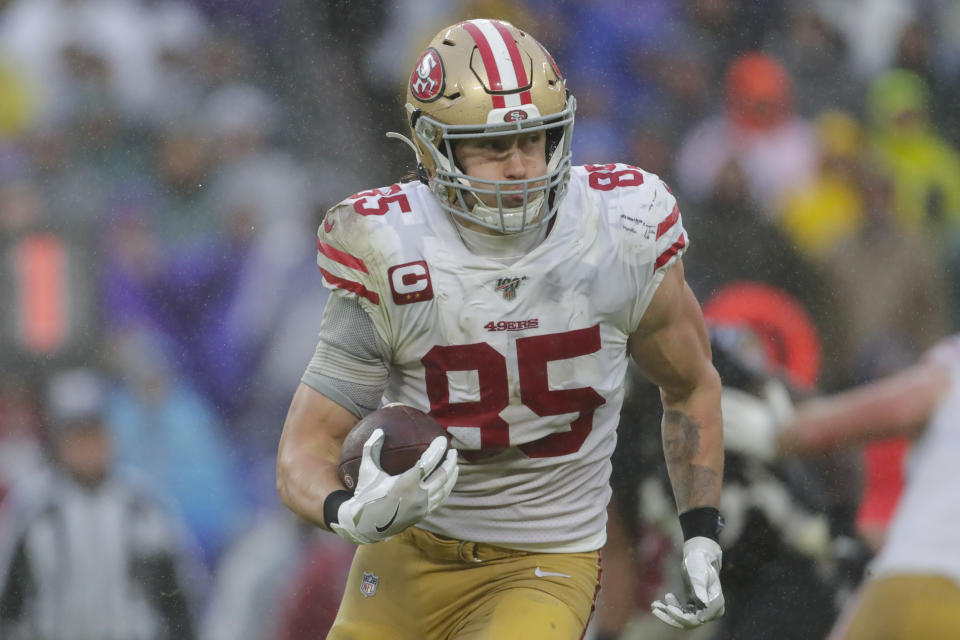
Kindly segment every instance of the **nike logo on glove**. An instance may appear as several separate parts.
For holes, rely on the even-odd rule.
[[[375,526],[376,530],[381,533],[388,529],[394,522],[396,520],[399,510],[400,503],[398,501],[395,512],[390,520],[386,524],[382,526]]]
[[[567,574],[555,572],[543,571],[538,565],[534,571],[535,576],[540,578],[545,577],[559,577],[570,578],[571,576]]]

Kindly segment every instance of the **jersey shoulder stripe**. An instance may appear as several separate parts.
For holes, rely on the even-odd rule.
[[[673,257],[681,253],[686,248],[686,233],[680,222],[680,215],[679,206],[674,202],[673,208],[669,216],[658,224],[656,236],[657,240],[666,235],[677,238],[666,250],[659,253],[654,266],[655,270],[659,269],[670,262]],[[680,232],[679,237],[674,233],[678,228]]]
[[[379,305],[379,295],[375,292],[368,289],[362,284],[358,282],[339,277],[320,267],[318,267],[324,279],[325,284],[332,288],[338,289],[355,294],[370,301],[372,304]]]
[[[659,238],[672,229],[674,225],[678,223],[680,216],[679,206],[675,203],[669,216],[659,223],[657,227],[656,237]]]
[[[365,263],[363,260],[322,241],[318,239],[318,249],[319,253],[333,261],[352,269],[358,270],[364,273],[369,273]]]
[[[654,265],[654,269],[658,270],[668,263],[685,249],[686,245],[685,233],[678,238],[679,239],[665,251],[659,255]]]
[[[397,184],[386,187],[362,191],[348,197],[327,211],[318,229],[317,236],[317,264],[326,287],[336,294],[374,305],[379,305],[382,294],[382,281],[367,267],[375,259],[375,248],[369,239],[377,234],[377,229],[382,229],[389,218],[395,215],[403,215],[410,210],[409,202],[401,186]]]

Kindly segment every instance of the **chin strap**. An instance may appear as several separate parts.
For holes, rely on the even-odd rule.
[[[512,233],[522,231],[538,219],[542,212],[544,198],[542,193],[529,202],[525,206],[497,209],[486,205],[478,200],[471,210],[471,215],[480,221],[490,225],[494,225],[503,232]],[[527,221],[523,219],[525,209],[527,213]],[[520,225],[525,222],[524,228]]]

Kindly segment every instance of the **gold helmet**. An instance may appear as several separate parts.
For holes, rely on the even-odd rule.
[[[546,49],[530,35],[501,20],[477,19],[461,22],[439,32],[418,59],[408,85],[406,107],[420,166],[418,171],[444,210],[489,228],[511,233],[545,223],[555,215],[566,189],[571,163],[571,136],[576,102],[567,92],[564,78]],[[458,140],[507,135],[542,130],[546,133],[547,175],[518,180],[484,180],[468,177],[454,158],[454,146]],[[503,194],[523,194],[522,206],[503,207]],[[488,206],[477,195],[485,195],[499,206]]]

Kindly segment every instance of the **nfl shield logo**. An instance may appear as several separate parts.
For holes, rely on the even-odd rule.
[[[370,597],[375,594],[379,580],[377,576],[372,573],[363,572],[360,588],[361,592],[365,597]]]
[[[510,301],[516,298],[516,292],[521,282],[526,279],[526,275],[519,277],[509,277],[496,279],[496,291],[502,292],[505,300]]]

